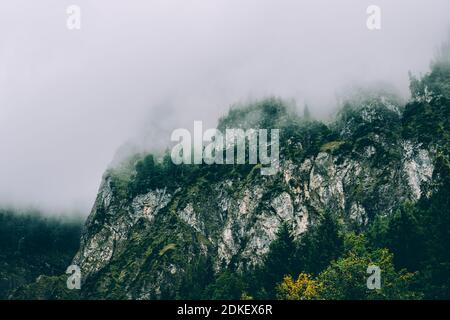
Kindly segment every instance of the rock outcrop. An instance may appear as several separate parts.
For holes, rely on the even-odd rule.
[[[123,187],[136,179],[136,172],[131,169],[111,169],[105,174],[94,206],[86,224],[79,251],[73,260],[82,270],[85,297],[152,299],[176,297],[176,289],[188,265],[200,257],[210,257],[216,271],[229,266],[242,270],[256,265],[261,262],[282,223],[287,223],[297,238],[327,210],[332,212],[350,229],[363,230],[376,215],[390,215],[398,204],[405,200],[415,201],[422,196],[421,187],[432,179],[434,151],[413,140],[406,140],[397,134],[402,127],[400,106],[384,97],[344,111],[335,124],[329,126],[293,117],[279,100],[268,100],[247,108],[233,110],[228,118],[221,119],[220,126],[261,127],[279,128],[282,134],[280,168],[278,174],[271,176],[260,176],[258,166],[245,166],[246,170],[234,172],[238,166],[228,166],[226,174],[214,174],[214,168],[195,171],[190,180],[133,193]],[[241,117],[236,116],[236,112],[243,112]]]

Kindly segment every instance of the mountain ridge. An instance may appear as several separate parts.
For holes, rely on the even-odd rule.
[[[298,281],[306,281],[318,290],[332,281],[342,264],[350,263],[355,256],[364,255],[359,261],[380,261],[390,275],[392,292],[368,293],[363,282],[356,284],[362,297],[382,298],[448,297],[448,287],[425,289],[416,294],[411,291],[409,284],[415,276],[434,281],[439,278],[430,267],[416,261],[416,257],[397,243],[393,235],[387,236],[397,226],[397,220],[420,221],[409,231],[422,228],[410,242],[428,243],[422,222],[433,216],[439,219],[431,224],[439,230],[430,250],[438,250],[441,269],[448,265],[448,248],[435,245],[448,237],[444,225],[448,215],[440,216],[434,210],[425,218],[426,202],[430,208],[438,207],[433,197],[448,201],[444,194],[448,187],[449,149],[450,69],[447,64],[439,63],[421,79],[411,79],[412,99],[403,106],[395,96],[373,94],[346,101],[334,122],[328,124],[296,115],[282,99],[272,98],[256,102],[248,106],[233,107],[227,116],[220,119],[218,128],[280,128],[280,170],[275,176],[260,176],[259,165],[173,165],[168,154],[159,162],[153,155],[135,156],[118,168],[110,169],[105,173],[93,208],[84,226],[80,248],[72,263],[81,267],[83,283],[80,297],[91,299],[142,299],[274,297],[276,292],[285,298],[282,284],[292,287],[295,282],[283,277],[287,274],[310,272],[312,276],[299,276]],[[323,298],[352,298],[352,289],[332,296],[329,290],[319,295]],[[331,244],[317,245],[324,234]],[[313,243],[318,246],[317,252],[310,253]],[[220,286],[234,286],[226,293]],[[355,272],[364,275],[363,264]],[[320,267],[312,267],[315,260],[321,261]],[[188,293],[193,285],[199,293]],[[259,287],[251,281],[264,283]],[[285,250],[283,256],[275,250]],[[269,263],[275,256],[277,263]]]

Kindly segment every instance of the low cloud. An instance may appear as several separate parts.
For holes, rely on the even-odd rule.
[[[408,71],[418,74],[426,72],[435,49],[448,34],[450,4],[449,0],[419,1],[376,1],[381,10],[381,30],[369,31],[366,26],[366,8],[373,3],[359,0],[328,1],[248,0],[217,0],[105,1],[17,0],[0,4],[0,205],[34,206],[50,212],[80,212],[87,214],[95,198],[101,176],[120,146],[131,139],[143,149],[163,148],[173,128],[192,126],[193,120],[202,120],[207,125],[214,126],[219,116],[225,113],[230,104],[272,95],[295,100],[300,107],[307,102],[314,116],[325,117],[333,111],[342,88],[382,81],[392,84],[404,98],[408,98]],[[66,26],[66,8],[73,3],[81,7],[81,29],[69,31]]]

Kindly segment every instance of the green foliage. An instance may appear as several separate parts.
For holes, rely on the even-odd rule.
[[[331,263],[316,279],[322,284],[320,295],[323,299],[334,300],[351,299],[349,300],[372,299],[417,299],[422,298],[420,294],[413,291],[414,278],[414,274],[406,272],[406,270],[396,271],[393,262],[393,255],[386,249],[370,250],[365,240],[363,235],[347,234],[346,252],[341,258]],[[375,265],[379,267],[381,271],[381,289],[369,290],[366,284],[366,280],[368,277],[366,270],[369,265]]]
[[[397,268],[394,263],[394,255],[386,248],[375,248],[370,245],[363,234],[344,233],[331,213],[325,213],[315,226],[310,227],[306,233],[302,236],[299,243],[294,242],[285,226],[280,229],[277,240],[272,243],[269,253],[262,267],[254,278],[249,274],[244,277],[249,281],[243,287],[249,289],[251,296],[262,299],[272,298],[289,299],[392,299],[419,299],[423,297],[423,292],[417,289],[419,278],[418,274],[409,272],[405,269]],[[378,265],[382,271],[382,290],[368,290],[366,283],[368,275],[366,271],[369,265]],[[386,233],[387,227],[371,229],[373,234],[378,232],[373,230],[382,230],[382,238]],[[296,275],[300,273],[298,280],[292,279],[292,275]],[[255,286],[254,281],[265,284],[262,286]]]
[[[448,299],[450,295],[450,283],[448,275],[450,271],[450,232],[448,227],[450,223],[449,207],[450,203],[450,166],[448,160],[443,157],[437,157],[434,175],[434,185],[425,190],[428,196],[422,198],[415,204],[405,202],[391,217],[379,218],[372,224],[367,233],[372,245],[377,248],[388,248],[394,255],[393,261],[397,269],[405,268],[413,272],[418,272],[417,281],[417,290],[421,291],[426,299]]]
[[[220,288],[221,276],[215,281],[213,268],[211,258],[209,257],[200,256],[199,258],[189,264],[186,270],[185,275],[182,279],[178,289],[177,298],[182,299],[191,299],[195,300],[211,298],[213,296],[225,295],[225,288]],[[226,294],[228,296],[234,294],[235,288]]]
[[[366,93],[368,96],[358,97],[346,102],[340,111],[336,122],[333,126],[334,131],[338,133],[341,140],[346,142],[343,148],[339,147],[337,154],[350,156],[354,158],[366,157],[365,152],[369,146],[376,151],[371,161],[377,167],[382,167],[392,163],[398,163],[401,159],[402,150],[397,143],[401,135],[401,105],[398,98],[394,95],[383,91],[382,96],[373,96],[373,93]]]
[[[340,148],[339,147],[345,143],[344,141],[332,141],[327,143],[326,143],[320,147],[320,151],[323,152],[331,152],[336,150]]]
[[[7,210],[0,210],[0,299],[6,299],[17,288],[33,281],[40,275],[59,275],[65,271],[78,248],[81,231],[81,221],[76,219],[72,220],[68,219],[46,217],[38,213],[22,212]]]
[[[225,270],[217,276],[215,281],[206,288],[206,296],[208,299],[219,300],[236,300],[240,299],[245,291],[246,285],[243,278],[241,274],[227,270]]]
[[[129,193],[133,196],[140,194],[144,194],[150,191],[159,188],[166,188],[172,191],[179,187],[190,183],[196,180],[201,174],[200,166],[196,165],[175,165],[172,161],[169,153],[166,153],[161,161],[157,161],[153,154],[148,154],[142,159],[136,162],[135,167],[135,172],[129,182]]]
[[[311,226],[301,238],[299,242],[295,241],[290,232],[287,224],[282,224],[277,234],[277,238],[271,243],[267,256],[265,257],[262,265],[246,273],[247,285],[250,295],[258,299],[274,299],[277,295],[277,284],[287,275],[296,275],[299,273],[312,273],[317,274],[328,266],[330,262],[339,257],[343,250],[343,240],[337,220],[333,217],[331,213],[326,212],[315,225]]]
[[[413,99],[406,107],[403,116],[403,136],[408,139],[414,139],[424,144],[425,146],[432,145],[448,155],[450,151],[450,61],[439,61],[432,65],[432,71],[419,80],[411,76],[410,88]]]
[[[434,184],[432,194],[428,197],[423,197],[417,204],[417,211],[418,221],[423,231],[423,246],[425,249],[423,261],[420,265],[423,278],[422,283],[425,289],[426,298],[435,299],[450,298],[450,279],[448,275],[450,274],[450,203],[450,162],[444,157],[438,157],[436,163],[434,174],[434,180],[437,185]]]
[[[265,258],[262,267],[258,270],[256,270],[257,274],[258,282],[262,287],[262,291],[269,297],[274,297],[276,293],[275,288],[276,285],[285,275],[294,273],[295,268],[295,259],[294,255],[296,250],[296,246],[287,224],[282,224],[277,234],[277,238],[270,245],[269,252]]]
[[[12,298],[16,300],[76,300],[80,299],[80,294],[79,290],[69,290],[66,283],[67,279],[67,275],[62,275],[60,276],[41,276],[34,282],[19,288],[13,294]]]
[[[317,274],[327,267],[329,263],[339,257],[343,251],[343,237],[341,233],[341,228],[337,220],[330,211],[325,211],[323,215],[316,224],[310,227],[302,237],[296,254],[299,267],[300,268],[296,270],[312,274]]]
[[[295,113],[293,107],[289,105],[279,98],[272,97],[257,102],[251,103],[245,106],[236,105],[231,108],[226,116],[219,119],[218,129],[224,132],[226,128],[257,129],[264,129],[284,127],[286,123],[290,121],[294,118],[298,119],[298,117]]]
[[[405,268],[411,271],[419,270],[421,262],[422,262],[424,257],[423,255],[426,249],[425,242],[425,236],[423,228],[418,219],[418,212],[414,205],[410,203],[406,203],[399,209],[398,209],[390,219],[388,227],[384,241],[387,248],[390,248],[394,255],[394,262],[397,268]]]

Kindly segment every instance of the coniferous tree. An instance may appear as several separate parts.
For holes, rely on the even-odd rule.
[[[276,293],[275,290],[276,284],[282,280],[285,275],[294,273],[294,258],[296,247],[294,239],[289,230],[287,224],[283,223],[277,233],[277,239],[270,243],[269,252],[265,258],[262,267],[256,270],[257,275],[256,278],[261,285],[259,294],[263,295],[258,298],[275,298]]]
[[[202,256],[195,261],[188,264],[185,274],[180,284],[177,296],[177,298],[182,299],[192,299],[197,300],[209,297],[205,296],[205,291],[208,285],[210,285],[214,280],[214,273],[211,258]]]
[[[420,222],[417,217],[417,211],[412,203],[407,203],[396,212],[389,223],[385,241],[386,241],[386,246],[391,250],[394,255],[394,262],[396,267],[400,269],[405,268],[410,271],[419,271],[420,265],[423,261],[424,257],[425,246],[423,232]]]
[[[310,228],[302,238],[297,252],[296,259],[298,266],[297,272],[301,271],[313,274],[318,274],[328,266],[331,261],[339,257],[343,250],[343,238],[340,231],[340,227],[336,218],[329,211],[325,211],[323,215],[317,224],[310,227]]]

